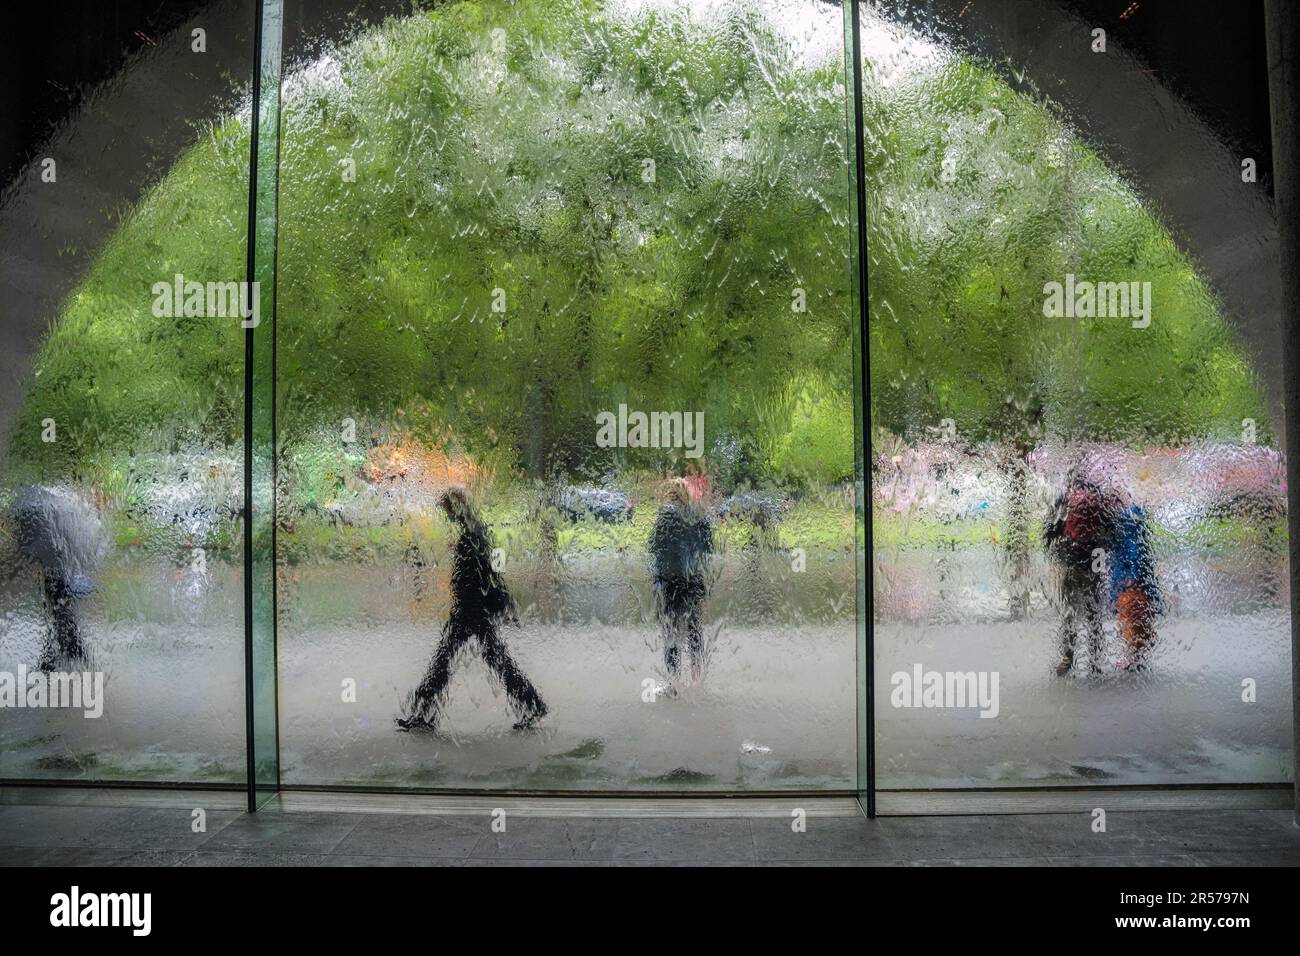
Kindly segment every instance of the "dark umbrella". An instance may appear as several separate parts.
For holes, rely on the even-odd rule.
[[[93,576],[106,551],[102,524],[94,507],[69,489],[43,486],[29,486],[20,491],[11,508],[19,550],[30,560],[40,565],[46,577],[61,580],[73,595],[83,595],[93,589]]]

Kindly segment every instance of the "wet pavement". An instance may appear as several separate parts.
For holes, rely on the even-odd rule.
[[[493,810],[489,802],[442,805],[438,813],[385,809],[382,797],[376,807],[360,813],[354,800],[346,810],[299,810],[273,804],[252,815],[236,808],[241,794],[212,792],[135,792],[9,788],[0,809],[0,864],[24,866],[394,866],[573,865],[592,866],[689,865],[1054,866],[1300,866],[1300,834],[1288,809],[1110,811],[1104,832],[1094,832],[1093,813],[1073,813],[864,818],[849,800],[802,800],[806,829],[795,833],[792,812],[771,801],[738,806],[729,814],[690,800],[647,804],[640,813],[626,801],[613,810],[591,801],[535,801],[525,809]],[[193,832],[198,809],[203,809],[204,832]],[[494,830],[494,821],[503,819],[505,832]]]

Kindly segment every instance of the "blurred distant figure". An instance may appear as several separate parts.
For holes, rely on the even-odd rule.
[[[1006,507],[1002,527],[1000,555],[1005,571],[1009,594],[1008,607],[1013,620],[1023,620],[1028,616],[1031,604],[1030,545],[1030,528],[1031,522],[1029,486],[1030,470],[1025,459],[1026,451],[1019,448],[1008,448],[1000,454],[1000,470],[1007,478]],[[980,503],[980,512],[987,512],[988,501]]]
[[[42,672],[54,669],[62,659],[87,659],[88,650],[83,640],[77,613],[77,600],[95,590],[91,577],[103,556],[104,544],[101,522],[95,509],[70,491],[40,486],[29,486],[20,492],[11,509],[19,552],[40,569],[48,631],[38,667]]]
[[[705,514],[691,505],[688,486],[680,479],[665,483],[665,503],[660,509],[653,527],[649,545],[656,598],[656,608],[663,634],[665,664],[670,679],[676,679],[680,669],[681,645],[686,644],[690,657],[692,681],[697,681],[702,673],[703,657],[702,608],[706,594],[705,567],[707,556],[713,549],[712,529]]]
[[[1104,634],[1102,615],[1104,595],[1103,589],[1106,553],[1110,545],[1111,529],[1119,505],[1113,494],[1106,493],[1095,483],[1087,479],[1076,469],[1072,469],[1067,478],[1066,487],[1054,504],[1047,523],[1045,542],[1050,554],[1062,569],[1061,592],[1063,611],[1060,634],[1060,657],[1055,673],[1064,676],[1074,665],[1079,630],[1081,626],[1086,635],[1092,672],[1099,672],[1101,651]]]
[[[744,547],[771,550],[779,549],[779,528],[784,507],[783,501],[758,492],[735,494],[723,502],[718,509],[719,518],[724,521],[736,519],[747,521],[751,531],[746,537]]]
[[[496,631],[502,623],[519,625],[514,603],[499,573],[492,568],[492,543],[489,531],[474,512],[464,491],[454,487],[443,494],[438,502],[448,519],[460,528],[453,550],[450,611],[440,642],[424,679],[409,697],[397,722],[403,729],[426,727],[436,729],[445,700],[454,658],[471,640],[476,640],[482,658],[503,685],[518,717],[515,730],[530,729],[549,711],[538,692],[516,664]]]
[[[1119,667],[1128,670],[1140,670],[1145,667],[1147,651],[1156,637],[1154,620],[1161,610],[1161,596],[1154,568],[1154,561],[1145,513],[1141,507],[1135,504],[1120,511],[1114,526],[1111,544],[1111,598],[1117,612],[1119,633],[1126,645],[1126,654]]]
[[[408,544],[404,558],[404,566],[409,569],[413,597],[416,602],[423,600],[427,587],[427,580],[426,563],[418,543],[412,538]]]
[[[783,501],[757,491],[734,495],[722,502],[717,511],[720,522],[732,525],[734,537],[740,540],[739,555],[743,577],[738,589],[743,596],[744,612],[750,619],[762,623],[770,623],[779,616],[781,607],[781,588],[779,582],[784,575],[777,571],[775,559],[780,553],[780,529]],[[738,584],[727,575],[729,589],[736,590]]]
[[[553,504],[558,511],[570,521],[575,523],[587,517],[603,523],[617,523],[633,520],[634,509],[628,496],[620,491],[586,486],[566,486],[556,490],[552,495]]]

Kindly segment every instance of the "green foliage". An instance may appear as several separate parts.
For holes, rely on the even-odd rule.
[[[15,468],[50,479],[91,470],[102,480],[111,470],[109,458],[192,439],[225,446],[242,436],[243,334],[237,322],[197,318],[155,319],[152,286],[177,274],[231,282],[242,278],[246,244],[248,130],[237,117],[206,134],[200,143],[180,157],[167,178],[147,196],[106,242],[81,286],[69,296],[41,351],[26,402],[12,435]],[[58,441],[42,442],[42,420],[55,420]]]
[[[595,449],[594,414],[625,402],[635,409],[704,410],[709,447],[738,447],[753,480],[827,483],[852,477],[853,309],[842,63],[804,64],[754,11],[709,27],[681,15],[607,16],[598,0],[458,2],[380,25],[285,78],[282,130],[277,338],[281,435],[288,449],[347,419],[398,422],[432,442],[458,445],[509,474],[599,478],[618,467],[681,468],[670,451]],[[1265,421],[1258,390],[1209,289],[1152,214],[1045,110],[967,59],[955,58],[894,85],[867,78],[873,422],[912,435],[948,416],[968,438],[1030,441],[1042,431],[1133,439],[1142,430],[1189,433],[1248,416]],[[229,445],[241,437],[243,333],[235,319],[153,317],[151,286],[178,273],[203,281],[241,279],[244,266],[248,120],[234,116],[198,141],[117,230],[49,333],[14,439],[17,461],[47,477],[93,467],[150,443]],[[1044,320],[1042,285],[1069,272],[1091,279],[1152,281],[1157,312],[1149,330],[1114,320]],[[39,441],[43,418],[59,422],[59,443]],[[792,309],[794,289],[806,290],[807,312]],[[325,486],[297,489],[314,500],[331,497]],[[943,159],[954,159],[955,182],[943,182]]]
[[[418,19],[391,22],[338,53],[338,78],[314,96],[309,79],[289,85],[282,173],[282,383],[292,412],[281,419],[288,430],[361,412],[379,417],[405,408],[410,426],[537,475],[605,473],[615,453],[593,448],[594,415],[626,401],[633,409],[704,410],[709,439],[763,440],[761,416],[803,370],[821,368],[847,390],[850,307],[843,242],[827,233],[830,209],[844,207],[842,107],[833,71],[797,71],[757,19],[732,35],[650,15],[628,24],[604,16],[596,3],[459,4]],[[807,314],[790,309],[794,287],[810,289]],[[668,456],[642,450],[626,457],[649,465]],[[356,163],[356,182],[344,181],[338,164]]]
[[[872,399],[874,424],[913,438],[949,417],[966,441],[1010,441],[1027,447],[1045,433],[1078,440],[1174,441],[1224,430],[1237,434],[1242,418],[1268,419],[1259,389],[1209,287],[1157,219],[1108,168],[1043,108],[1005,86],[967,58],[952,58],[933,71],[895,85],[870,84],[871,147],[868,151]],[[1043,310],[1045,283],[1065,281],[1067,273],[1091,282],[1151,282],[1151,327],[1136,329],[1124,318],[1045,318]]]

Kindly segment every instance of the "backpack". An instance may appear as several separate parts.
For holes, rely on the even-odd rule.
[[[1151,602],[1153,610],[1159,613],[1162,607],[1160,588],[1155,574],[1154,559],[1147,529],[1147,521],[1143,508],[1134,505],[1122,513],[1117,520],[1111,548],[1111,599],[1113,603],[1122,591],[1131,587],[1138,587]]]
[[[1105,546],[1107,535],[1103,501],[1096,487],[1078,486],[1069,493],[1066,503],[1066,516],[1062,532],[1066,544],[1076,551],[1090,551],[1095,547]]]

